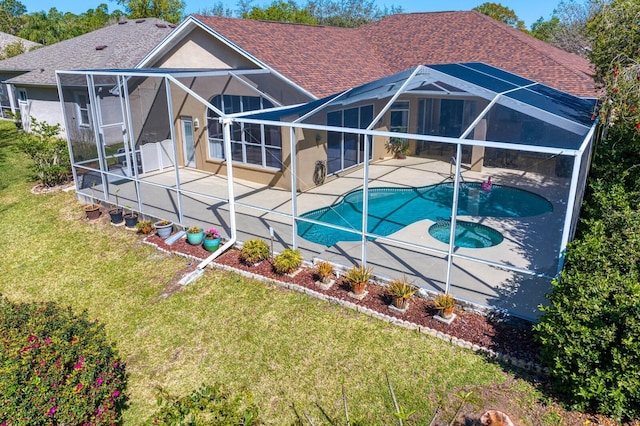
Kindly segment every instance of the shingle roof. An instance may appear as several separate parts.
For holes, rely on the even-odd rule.
[[[578,96],[593,97],[597,95],[589,62],[575,54],[568,53],[475,11],[459,11],[401,14],[389,16],[356,29],[281,23],[195,15],[195,18],[239,47],[317,96],[321,97],[422,64],[469,62],[484,62]]]
[[[0,71],[10,71],[19,70],[30,71],[8,80],[12,83],[47,85],[56,85],[55,70],[122,68],[133,68],[157,45],[172,31],[175,26],[155,18],[146,19],[128,20],[67,40],[31,51],[15,57],[0,61]]]
[[[40,46],[40,44],[9,34],[0,31],[0,50],[5,48],[8,45],[17,41],[21,42],[25,48],[25,51],[27,51],[33,47]]]

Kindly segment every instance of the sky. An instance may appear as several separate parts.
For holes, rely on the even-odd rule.
[[[402,7],[404,12],[420,12],[462,10],[469,10],[489,0],[455,0],[450,3],[442,0],[377,0],[377,4],[381,7],[394,5]],[[28,13],[45,10],[46,11],[53,7],[57,8],[59,12],[71,12],[75,14],[80,14],[103,3],[107,3],[110,12],[116,9],[117,5],[114,1],[104,0],[20,0],[26,7]],[[513,9],[519,19],[523,20],[528,28],[538,19],[542,17],[546,20],[550,18],[553,11],[561,0],[541,0],[533,1],[511,0],[492,1]],[[186,5],[185,12],[188,14],[195,13],[217,2],[217,0],[183,0]],[[237,9],[238,0],[222,0],[226,8]],[[272,0],[255,0],[252,4],[261,7],[272,3]],[[306,1],[298,1],[300,5]]]

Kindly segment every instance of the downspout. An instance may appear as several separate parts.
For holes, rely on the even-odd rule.
[[[233,175],[231,153],[231,131],[230,133],[231,122],[231,118],[222,118],[221,120],[223,127],[223,139],[225,154],[225,159],[227,171],[228,198],[230,218],[230,231],[231,233],[229,241],[220,247],[208,257],[198,264],[197,269],[191,275],[196,274],[196,277],[202,274],[207,265],[224,252],[235,244],[237,240],[235,201],[233,182]],[[183,280],[190,276],[188,274]]]

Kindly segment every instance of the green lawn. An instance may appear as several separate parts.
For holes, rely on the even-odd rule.
[[[167,256],[142,243],[140,237],[104,222],[89,225],[73,193],[31,195],[26,160],[12,145],[15,135],[12,122],[0,122],[0,245],[3,251],[0,261],[0,292],[13,301],[53,301],[73,306],[76,311],[87,310],[90,316],[103,322],[128,366],[130,405],[125,414],[125,424],[141,424],[156,409],[155,388],[160,385],[175,395],[186,394],[203,382],[222,382],[232,390],[246,389],[253,394],[266,424],[291,424],[295,419],[292,403],[319,418],[316,402],[334,416],[341,416],[341,385],[343,381],[353,414],[373,424],[396,424],[384,375],[387,371],[402,406],[419,411],[412,424],[423,424],[435,408],[439,395],[445,398],[457,392],[498,387],[514,379],[482,357],[427,336],[399,328],[343,308],[217,270],[211,270],[189,286],[166,297],[160,297],[169,281],[182,273],[188,261],[179,257]],[[526,382],[514,381],[503,398],[520,400],[524,411],[536,408],[536,390]],[[496,401],[480,401],[479,410]]]

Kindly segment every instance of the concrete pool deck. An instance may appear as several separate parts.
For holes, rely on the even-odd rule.
[[[462,216],[458,219],[482,224],[502,232],[504,241],[496,246],[482,249],[458,248],[455,253],[451,275],[451,292],[457,298],[481,305],[504,309],[524,318],[534,319],[538,314],[537,306],[545,301],[544,295],[550,288],[549,279],[511,271],[496,265],[501,264],[552,276],[556,274],[569,185],[569,180],[552,175],[485,167],[482,173],[462,169],[464,181],[484,181],[490,175],[494,183],[525,189],[543,196],[553,203],[554,212],[527,218],[493,218]],[[184,225],[214,226],[221,228],[223,235],[229,233],[229,212],[227,200],[227,178],[191,169],[179,169],[181,197],[176,197],[176,170],[172,169],[142,176],[143,210],[145,214],[177,221],[177,205],[182,205]],[[374,274],[385,279],[406,276],[417,285],[431,291],[442,291],[446,282],[448,245],[437,241],[427,232],[433,221],[423,220],[412,224],[387,237],[366,242],[367,264],[373,267]],[[253,238],[269,239],[270,226],[274,231],[274,249],[278,251],[293,245],[292,206],[292,192],[235,179],[233,184],[236,200],[238,238],[241,242]],[[386,160],[370,163],[369,187],[410,187],[430,185],[451,180],[449,162],[409,156],[406,160]],[[346,193],[362,187],[363,168],[343,174],[297,196],[297,214],[334,204]],[[297,243],[306,260],[323,259],[348,267],[362,260],[361,242],[341,242],[328,248],[297,237]],[[120,188],[119,196],[121,204],[136,206],[134,182],[122,180],[110,184],[110,193]],[[480,263],[475,258],[495,265]]]

